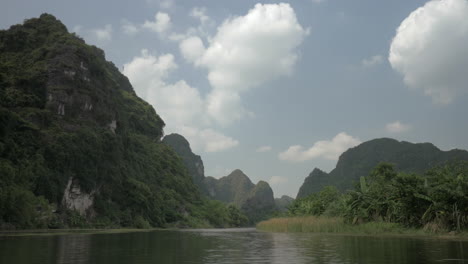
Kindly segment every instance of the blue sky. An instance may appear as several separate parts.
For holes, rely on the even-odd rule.
[[[3,0],[0,11],[0,28],[4,29],[45,12],[53,14],[65,24],[71,32],[75,32],[88,42],[104,49],[108,60],[112,61],[128,76],[139,96],[151,103],[166,122],[166,133],[177,132],[187,137],[196,153],[202,156],[208,176],[220,177],[239,167],[255,182],[262,180],[269,181],[277,198],[285,193],[294,197],[303,181],[315,166],[329,172],[335,165],[338,157],[346,149],[373,138],[388,137],[414,142],[431,142],[443,150],[455,148],[468,149],[468,123],[465,116],[468,112],[468,49],[468,0],[402,1],[346,0],[305,0],[289,2],[271,1],[207,1],[155,0],[123,1]]]

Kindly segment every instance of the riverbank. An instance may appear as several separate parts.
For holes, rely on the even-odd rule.
[[[120,228],[122,229],[116,228],[118,229],[45,229],[23,230],[4,230],[0,231],[0,237],[13,236],[47,236],[56,235],[79,234],[112,234],[123,233],[144,232],[148,232],[158,230],[164,230],[159,228],[140,229],[132,228]]]
[[[345,223],[341,217],[307,216],[303,217],[292,217],[274,218],[258,223],[256,227],[257,230],[271,232],[310,233],[327,233],[363,235],[399,235],[422,236],[433,236],[443,238],[452,238],[468,240],[468,232],[466,231],[458,233],[452,232],[431,232],[423,229],[407,228],[396,223],[380,222],[372,222],[354,225]]]

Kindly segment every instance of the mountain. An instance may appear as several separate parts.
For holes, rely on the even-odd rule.
[[[251,190],[244,203],[242,204],[241,211],[245,213],[248,217],[251,222],[254,223],[264,220],[269,216],[276,210],[276,206],[272,190],[268,183],[264,181],[259,181],[255,187]]]
[[[287,210],[287,208],[294,200],[295,199],[286,195],[284,195],[280,198],[275,198],[275,203],[277,210],[281,212],[286,212]]]
[[[255,184],[253,184],[248,176],[244,174],[241,170],[237,169],[231,173],[227,176],[217,179],[212,177],[208,177],[206,181],[207,188],[210,195],[213,199],[219,200],[226,203],[232,203],[240,208],[244,204],[247,199],[249,195],[255,187]]]
[[[193,153],[190,146],[189,142],[182,136],[176,133],[165,136],[161,142],[171,147],[182,159],[184,164],[187,169],[189,174],[192,178],[195,184],[203,194],[207,195],[208,193],[206,189],[205,181],[204,168],[203,162],[200,156]]]
[[[231,203],[241,208],[241,210],[249,219],[253,223],[263,220],[270,215],[276,210],[273,192],[268,183],[260,180],[256,185],[252,183],[249,177],[240,170],[236,169],[230,174],[219,179],[208,177],[205,180],[208,192],[212,198],[227,203]]]
[[[368,141],[346,151],[340,157],[335,168],[328,174],[318,169],[314,169],[305,180],[298,193],[297,198],[302,198],[319,191],[325,186],[332,185],[343,191],[353,187],[353,183],[358,182],[360,177],[368,175],[375,166],[382,162],[393,163],[397,171],[408,172],[421,173],[430,168],[440,164],[454,160],[468,160],[468,152],[464,150],[460,150],[456,149],[448,151],[442,151],[430,143],[413,143],[386,138],[381,138]]]
[[[251,224],[259,221],[272,214],[276,209],[275,202],[272,190],[268,183],[261,181],[256,184],[252,183],[249,177],[240,170],[236,169],[230,174],[219,179],[212,177],[205,177],[204,172],[204,167],[203,162],[200,156],[193,153],[187,140],[182,135],[176,134],[171,134],[164,137],[162,142],[172,148],[182,160],[189,174],[201,192],[211,199],[233,205],[249,218]]]
[[[0,228],[30,228],[82,226],[92,223],[96,226],[162,226],[184,220],[191,212],[194,203],[200,200],[200,195],[177,154],[162,141],[164,122],[150,105],[138,97],[127,78],[120,73],[113,63],[106,61],[104,52],[97,47],[87,45],[81,38],[68,32],[66,27],[52,15],[44,14],[37,18],[26,20],[24,24],[11,26],[8,30],[0,30]]]

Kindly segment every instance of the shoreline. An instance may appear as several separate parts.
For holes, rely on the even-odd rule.
[[[380,222],[372,222],[356,225],[347,224],[343,222],[341,218],[318,217],[310,216],[292,217],[274,218],[260,222],[256,225],[256,230],[260,232],[310,234],[342,235],[357,236],[388,237],[426,238],[431,239],[442,239],[462,241],[468,241],[468,229],[458,233],[453,232],[433,232],[427,231],[421,228],[407,228],[394,223]]]
[[[159,230],[174,230],[172,229],[151,228],[147,229],[127,228],[115,228],[111,229],[42,229],[20,230],[0,230],[0,238],[3,237],[31,236],[43,236],[66,235],[71,235],[69,234],[78,235],[101,234],[111,234],[126,233],[145,232],[149,232]]]

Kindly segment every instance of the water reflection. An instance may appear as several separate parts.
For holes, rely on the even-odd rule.
[[[334,235],[270,233],[258,232],[253,229],[225,229],[219,230],[157,231],[138,233],[79,235],[37,236],[27,237],[0,237],[0,263],[68,263],[72,264],[95,263],[111,264],[128,263],[274,263],[344,263],[348,264],[361,263],[467,263],[468,241],[454,241],[437,239],[398,237],[377,237]]]

